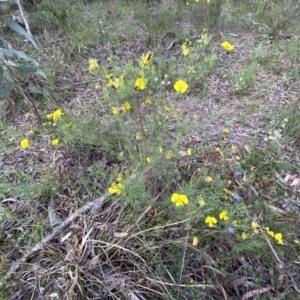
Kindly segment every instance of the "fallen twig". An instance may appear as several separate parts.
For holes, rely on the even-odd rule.
[[[56,228],[55,228],[53,232],[47,236],[41,241],[38,243],[32,248],[20,259],[14,263],[12,265],[4,277],[4,281],[6,281],[10,279],[15,272],[19,269],[20,265],[24,263],[33,255],[43,248],[43,246],[49,242],[63,229],[70,225],[71,222],[76,218],[80,216],[88,210],[92,208],[92,207],[96,205],[100,206],[105,199],[107,198],[108,194],[106,194],[99,198],[98,198],[91,202],[86,203],[83,207],[80,208],[76,211],[69,217],[65,220]],[[4,283],[5,282],[0,282],[0,289],[3,287]]]

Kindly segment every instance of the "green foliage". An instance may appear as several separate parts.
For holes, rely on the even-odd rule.
[[[283,34],[290,34],[296,29],[297,31],[297,24],[295,21],[300,12],[300,6],[298,1],[292,0],[288,0],[284,2],[280,1],[268,0],[262,1],[254,1],[255,16],[259,22],[265,24],[268,29],[269,35],[273,38],[279,38]]]
[[[37,5],[37,9],[29,13],[31,23],[35,32],[41,32],[45,30],[45,29],[50,30],[61,30],[66,24],[67,26],[70,16],[70,12],[73,12],[74,9],[76,9],[77,3],[74,1],[72,1],[72,6],[70,1],[58,1],[60,2],[54,1],[56,2],[43,2]]]
[[[284,111],[280,114],[278,118],[278,122],[281,128],[277,129],[282,133],[284,137],[290,141],[290,143],[295,144],[298,149],[300,149],[300,134],[299,111],[299,107],[300,99],[297,98],[292,102],[290,108],[285,111]]]
[[[209,4],[207,1],[203,1],[199,0],[198,2],[192,1],[186,1],[185,5],[186,5],[186,9],[187,19],[189,20],[189,24],[194,26],[194,30],[198,31],[203,28],[208,28],[212,31],[219,25],[222,19],[221,16],[224,4],[224,1],[220,0],[211,1]],[[186,3],[190,3],[187,6]]]
[[[43,89],[39,87],[31,85],[26,83],[27,87],[25,89],[23,81],[24,76],[29,76],[33,74],[47,78],[43,71],[39,67],[38,62],[24,52],[12,49],[8,47],[6,40],[2,36],[2,48],[0,48],[1,55],[0,58],[0,87],[2,94],[2,98],[5,99],[9,97],[12,91],[16,91],[19,97],[21,97],[15,105],[14,109],[17,110],[21,108],[26,102],[31,104],[35,108],[35,103],[33,102],[28,94],[40,94],[47,95],[47,92]],[[35,48],[37,48],[37,46],[33,39],[28,35],[26,31],[15,22],[9,22],[8,25],[11,29],[22,35],[32,43]]]
[[[265,246],[265,242],[261,240],[255,239],[246,239],[242,241],[238,243],[237,243],[233,246],[232,253],[234,256],[238,256],[242,254],[246,255],[250,257],[256,257],[260,255],[266,251],[268,252],[268,250]]]

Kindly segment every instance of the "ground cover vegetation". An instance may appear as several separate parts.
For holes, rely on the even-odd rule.
[[[6,3],[1,18],[2,44],[0,62],[1,101],[0,144],[1,167],[0,172],[0,299],[298,299],[300,292],[300,202],[299,198],[300,176],[299,152],[300,4],[297,0],[275,1],[194,0],[189,1],[169,0],[146,1],[136,0],[78,1],[23,1],[33,37],[29,36],[13,23],[6,25],[17,8],[13,2]]]

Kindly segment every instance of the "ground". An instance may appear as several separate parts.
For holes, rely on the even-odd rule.
[[[112,0],[101,3],[91,1],[86,3],[62,1],[55,5],[41,3],[33,8],[27,7],[31,28],[40,49],[35,50],[16,35],[9,39],[7,26],[2,28],[3,34],[15,48],[24,51],[38,61],[48,79],[19,73],[15,77],[24,89],[31,83],[48,90],[48,95],[35,94],[16,112],[14,108],[20,97],[13,91],[10,96],[2,100],[0,194],[1,299],[67,299],[296,299],[300,292],[299,264],[300,238],[298,228],[300,214],[299,135],[298,131],[300,35],[296,17],[300,9],[292,0],[285,5],[271,1],[250,2],[249,7],[232,1],[125,1]],[[177,79],[187,80],[188,91],[176,93],[173,86]],[[109,73],[115,81],[124,74],[124,87],[109,87]],[[147,79],[147,88],[141,91],[135,82],[137,76]],[[141,56],[153,53],[149,66],[140,67]],[[89,58],[97,59],[97,72],[89,71]],[[225,51],[220,44],[229,40],[235,51]],[[191,43],[189,56],[183,55],[183,42]],[[173,194],[188,200],[178,207]],[[22,150],[20,140],[29,139],[30,147]],[[58,109],[62,112],[56,120],[53,115]],[[112,114],[112,106],[119,112]],[[124,108],[127,101],[131,108]]]

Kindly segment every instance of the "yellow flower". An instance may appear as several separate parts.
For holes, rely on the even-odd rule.
[[[20,143],[20,145],[22,149],[26,149],[29,148],[30,144],[29,145],[29,140],[27,139],[23,139]]]
[[[140,133],[137,133],[135,137],[136,137],[136,140],[142,140],[142,137]]]
[[[275,233],[272,231],[271,231],[269,227],[265,227],[266,232],[267,232],[270,236],[275,237]]]
[[[186,153],[189,157],[192,153],[192,150],[193,149],[189,148],[186,150]]]
[[[189,4],[188,0],[186,3],[187,7]]]
[[[239,156],[235,156],[236,161],[237,160],[240,160],[240,157]]]
[[[114,183],[108,188],[108,192],[112,194],[117,194],[117,195],[121,194],[124,189],[124,188],[123,184],[119,183]]]
[[[146,104],[148,105],[152,105],[152,100],[149,98],[148,97],[145,101]]]
[[[188,87],[188,84],[186,82],[182,80],[178,80],[174,85],[174,90],[175,88],[176,92],[183,94],[187,91]]]
[[[119,89],[123,87],[124,85],[124,75],[122,75],[117,78],[113,79],[113,73],[111,73],[105,76],[109,79],[107,85],[107,86],[112,87],[116,88],[114,89]]]
[[[207,181],[208,183],[213,181],[213,178],[209,176],[208,175],[205,179],[206,183]]]
[[[276,234],[275,234],[274,238],[275,238],[278,244],[283,245],[284,244],[282,238],[282,233],[278,233]]]
[[[299,240],[294,240],[294,243],[299,244]]]
[[[146,158],[147,163],[150,163],[151,162],[151,158],[149,157]]]
[[[62,115],[63,115],[62,111],[59,109],[58,109],[54,111],[52,115],[53,121],[55,124],[61,116]]]
[[[53,146],[58,145],[59,141],[59,139],[53,139],[51,143]]]
[[[46,116],[48,120],[54,119],[53,118],[53,114],[51,113],[52,114],[47,114]]]
[[[194,0],[198,3],[200,1],[198,0]]]
[[[177,119],[178,118],[178,114],[176,113],[175,112],[172,116],[173,119]]]
[[[115,79],[116,80],[110,80],[110,82],[109,82],[111,86],[112,86],[116,89],[119,89],[123,87],[124,85],[124,77],[122,74],[120,77]]]
[[[237,226],[238,224],[237,220],[233,220],[232,223],[234,226]]]
[[[252,221],[251,226],[253,230],[254,233],[258,233],[258,229],[257,229],[258,227],[258,223],[254,221]]]
[[[144,90],[146,87],[147,82],[146,81],[143,77],[140,77],[136,79],[135,83],[135,87],[136,87],[141,90]]]
[[[124,102],[122,106],[124,111],[128,111],[132,108],[130,103],[128,102]]]
[[[114,116],[115,115],[119,114],[119,110],[114,106],[110,107],[112,108],[112,112]]]
[[[89,71],[93,73],[94,72],[96,72],[99,66],[96,59],[89,58]]]
[[[193,238],[192,244],[193,246],[197,246],[199,241],[199,238],[195,236]]]
[[[115,79],[116,80],[111,80],[111,79],[109,80],[107,85],[110,86],[114,87],[117,90],[123,87],[124,85],[124,81],[121,77],[120,75],[120,77]]]
[[[206,205],[206,201],[205,203],[204,199],[201,198],[198,203],[199,203],[200,207],[204,207]]]
[[[235,196],[233,195],[235,194],[226,188],[224,188],[223,191],[227,194],[231,196]]]
[[[202,31],[205,32],[208,30],[205,28],[204,27]],[[198,2],[199,2],[199,1],[198,0]]]
[[[169,107],[165,105],[164,107],[165,111],[170,111],[170,108]]]
[[[228,128],[224,128],[222,131],[223,133],[228,134],[229,133],[229,129]]]
[[[215,151],[218,152],[220,152],[221,151],[220,147],[216,147]]]
[[[210,3],[210,0],[207,0],[207,3]]]
[[[207,216],[205,220],[205,223],[209,224],[208,225],[208,227],[214,227],[215,224],[217,224],[217,220],[216,218],[211,216]]]
[[[231,44],[227,41],[223,41],[225,42],[221,43],[221,46],[228,52],[230,52],[234,50],[234,45]]]
[[[163,153],[163,147],[159,147],[158,149],[160,153]]]
[[[119,174],[118,175],[116,179],[117,182],[121,182],[123,178],[123,177],[121,173]]]
[[[142,68],[146,65],[150,64],[150,63],[152,59],[154,54],[152,52],[148,52],[145,56],[142,56],[140,63],[140,65]]]
[[[224,220],[225,221],[229,219],[227,211],[222,211],[219,215],[220,220]]]
[[[183,194],[174,193],[171,197],[171,201],[177,206],[182,206],[186,204],[188,204],[189,201],[187,196]]]
[[[236,148],[233,144],[231,147],[232,152],[233,150],[234,152]]]
[[[249,235],[247,233],[243,232],[242,234],[242,238],[243,240],[247,239]]]
[[[190,49],[188,47],[188,43],[186,42],[184,42],[181,47],[182,49],[182,53],[184,56],[188,56],[190,53]]]
[[[33,130],[29,130],[29,135],[33,135],[34,133],[34,131]]]
[[[121,160],[124,156],[124,153],[122,152],[121,151],[118,155],[120,159],[121,157]]]
[[[95,85],[95,89],[98,90],[100,89],[100,86],[97,82]]]
[[[166,155],[166,157],[165,155],[166,159],[172,159],[174,156],[172,152],[170,150]]]

